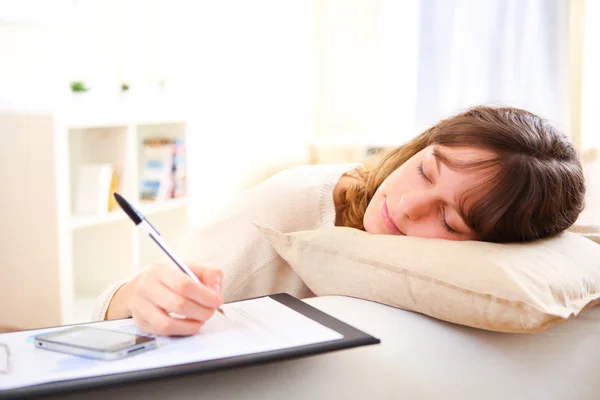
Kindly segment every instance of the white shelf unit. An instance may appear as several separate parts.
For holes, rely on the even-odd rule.
[[[0,234],[4,249],[0,253],[0,323],[4,319],[24,328],[58,325],[88,321],[91,316],[93,301],[112,281],[129,278],[150,262],[166,259],[164,255],[126,216],[120,209],[96,215],[78,215],[74,213],[79,167],[87,163],[112,163],[120,166],[119,192],[148,217],[167,242],[175,246],[189,225],[188,201],[186,197],[154,202],[139,200],[143,143],[148,138],[178,138],[187,144],[188,124],[184,117],[119,115],[118,118],[99,115],[90,118],[22,113],[0,115],[0,127],[7,145],[0,152],[0,165],[7,176],[4,196],[7,200],[0,221],[5,227]],[[15,311],[11,304],[18,304],[20,312]]]

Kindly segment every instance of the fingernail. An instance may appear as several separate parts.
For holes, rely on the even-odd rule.
[[[212,284],[214,285],[212,286],[216,293],[219,295],[221,294],[222,287],[220,283],[214,283],[216,284]]]

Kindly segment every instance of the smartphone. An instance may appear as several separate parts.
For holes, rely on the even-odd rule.
[[[115,360],[120,359],[147,351],[156,347],[156,340],[152,337],[123,332],[109,330],[84,326],[76,326],[66,329],[47,333],[35,336],[34,341],[36,348],[54,351],[79,356],[104,360]]]

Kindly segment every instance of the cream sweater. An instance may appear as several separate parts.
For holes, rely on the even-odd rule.
[[[283,232],[290,232],[334,226],[335,214],[333,190],[342,174],[357,166],[353,164],[337,165],[309,165],[292,168],[279,173],[252,188],[229,204],[214,220],[188,232],[183,238],[177,251],[182,260],[220,268],[224,271],[223,292],[225,302],[282,292],[286,292],[300,298],[310,297],[314,295],[288,264],[274,250],[266,237],[262,235],[254,225],[258,224]],[[125,282],[119,281],[107,288],[97,300],[93,314],[93,320],[103,320],[113,295]]]

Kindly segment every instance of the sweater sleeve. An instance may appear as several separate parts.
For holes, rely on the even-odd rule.
[[[115,282],[105,289],[95,302],[91,317],[92,321],[96,321],[105,320],[107,311],[110,303],[115,293],[128,281],[120,280]]]
[[[254,224],[262,225],[284,232],[315,229],[324,226],[333,226],[335,219],[335,210],[333,200],[333,190],[340,176],[354,166],[350,165],[321,166],[310,165],[292,168],[279,173],[227,202],[220,212],[198,227],[187,230],[176,251],[184,262],[220,268],[224,271],[223,295],[226,302],[280,292],[287,292],[302,298],[312,296],[311,292],[287,263],[281,258]],[[117,282],[114,286],[107,288],[97,301],[94,319],[104,319],[112,297],[122,284]]]
[[[333,226],[335,219],[335,209],[333,201],[333,190],[340,176],[351,167],[346,165],[328,166],[316,166],[312,165],[293,168],[282,172],[256,186],[233,201],[211,222],[189,232],[183,240],[180,253],[183,259],[220,268],[224,271],[223,294],[226,302],[281,292],[287,292],[302,298],[314,295],[295,272],[278,254],[254,224],[263,225],[282,232],[289,232],[314,229],[324,226]]]

